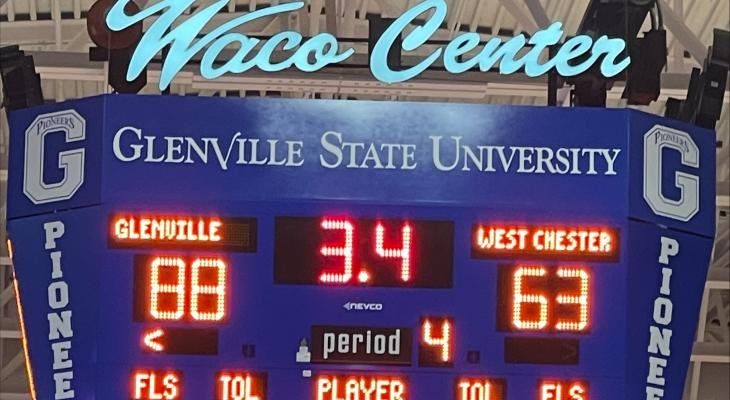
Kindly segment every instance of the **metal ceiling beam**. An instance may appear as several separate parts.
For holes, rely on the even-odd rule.
[[[1,22],[2,35],[0,35],[0,42],[7,43],[33,45],[56,44],[56,34],[59,29],[63,38],[75,38],[80,32],[86,32],[86,19],[59,19],[60,28],[56,27],[56,20]],[[239,31],[243,31],[247,33],[266,34],[265,30],[276,17],[267,17],[252,21],[241,27]],[[209,30],[222,24],[245,14],[246,13],[220,13],[215,15],[207,26]],[[145,19],[144,24],[145,31],[153,23],[154,19]],[[191,16],[187,15],[180,18],[180,23]],[[86,38],[90,44],[90,39]]]
[[[525,0],[527,6],[534,20],[540,28],[547,28],[550,24],[550,20],[544,8],[541,4],[539,0]]]
[[[685,48],[698,63],[702,65],[707,55],[707,48],[690,28],[686,24],[681,16],[676,13],[668,4],[665,0],[659,0],[659,5],[662,11],[664,22],[667,27],[672,33],[680,44]]]
[[[337,37],[340,37],[339,33],[339,29],[340,11],[338,7],[339,0],[325,0],[326,20],[326,31]]]
[[[538,26],[531,16],[527,14],[521,4],[514,0],[498,0],[502,5],[515,19],[522,28],[529,33],[533,33],[539,30]]]
[[[402,7],[396,5],[390,0],[376,0],[381,12],[381,16],[387,18],[397,18],[401,13]]]

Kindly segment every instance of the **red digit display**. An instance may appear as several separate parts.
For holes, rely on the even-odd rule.
[[[517,266],[501,266],[499,271],[498,310],[498,330],[503,331],[534,331],[587,333],[590,327],[591,270],[586,266],[567,266],[553,267],[534,265],[519,265]]]
[[[559,304],[568,305],[573,305],[578,308],[577,318],[567,319],[559,319],[556,325],[556,329],[560,331],[583,331],[588,325],[589,298],[590,278],[588,272],[581,268],[567,267],[562,267],[557,270],[558,277],[564,279],[574,279],[579,281],[579,287],[576,293],[566,294],[565,292],[561,292],[556,299]]]
[[[529,293],[524,289],[528,286],[527,281],[529,277],[536,277],[540,278],[545,276],[546,272],[545,267],[518,267],[513,274],[512,287],[512,323],[516,329],[523,330],[542,330],[548,325],[548,301],[546,296],[542,292]],[[525,310],[529,304],[534,304],[537,308],[536,316],[532,318],[525,316]]]
[[[339,219],[323,219],[321,225],[323,230],[342,230],[344,237],[341,245],[336,246],[328,245],[321,246],[321,254],[325,257],[336,257],[342,259],[342,265],[339,269],[343,272],[322,272],[320,276],[320,281],[324,283],[333,283],[342,284],[347,283],[352,279],[353,259],[354,225],[348,220]]]
[[[227,314],[227,263],[219,257],[207,257],[189,258],[166,256],[136,256],[135,261],[134,318],[138,321],[146,320],[157,321],[190,321],[213,322],[223,321]]]
[[[193,261],[191,271],[191,281],[190,314],[194,320],[203,321],[219,321],[225,317],[226,313],[226,265],[220,258],[198,258]]]
[[[448,317],[437,317],[427,316],[421,318],[421,339],[419,347],[419,366],[444,367],[449,367],[453,365],[453,349],[454,323],[452,318]]]
[[[453,254],[453,221],[424,221],[405,219],[361,219],[345,217],[326,217],[318,218],[296,217],[276,217],[275,224],[274,283],[289,284],[447,288],[452,287]]]
[[[401,260],[400,277],[402,281],[407,282],[411,279],[411,244],[412,228],[408,223],[404,223],[401,230],[401,247],[397,249],[389,248],[384,248],[385,228],[382,223],[379,222],[376,226],[375,232],[376,238],[376,243],[375,250],[378,255],[384,258],[396,258]]]
[[[185,311],[186,265],[182,258],[164,257],[154,257],[150,263],[149,296],[149,314],[153,319],[160,320],[181,320]],[[163,279],[163,275],[168,275],[174,278]]]

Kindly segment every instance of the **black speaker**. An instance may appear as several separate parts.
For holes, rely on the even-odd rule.
[[[710,49],[710,54],[705,63],[705,69],[703,75],[702,88],[702,92],[695,120],[696,125],[711,129],[715,129],[716,124],[721,115],[724,95],[730,63],[730,32],[717,29],[715,29],[714,34],[713,45]]]
[[[369,15],[368,18],[369,25],[368,46],[368,55],[372,54],[374,47],[384,32],[396,19],[390,18],[383,18],[379,16]],[[401,70],[402,64],[401,58],[402,50],[402,37],[399,35],[389,50],[387,58],[387,64],[391,70],[396,71]]]
[[[0,75],[3,85],[3,100],[2,105],[9,110],[14,110],[26,108],[42,104],[44,102],[40,80],[40,75],[35,72],[35,67],[33,58],[27,55],[16,46],[8,46],[0,48]]]
[[[709,49],[709,53],[704,65],[704,72],[694,67],[690,80],[687,97],[683,102],[673,98],[667,102],[665,116],[692,123],[698,126],[714,130],[717,122],[721,116],[724,94],[727,83],[727,76],[730,69],[730,31],[714,29],[713,45]]]
[[[630,53],[632,61],[627,74],[626,88],[621,96],[628,100],[628,104],[637,105],[648,105],[659,98],[661,87],[661,75],[666,64],[667,56],[666,31],[662,29],[646,32],[643,38],[636,38],[630,47]]]

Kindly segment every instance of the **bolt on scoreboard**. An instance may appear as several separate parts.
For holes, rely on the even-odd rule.
[[[680,399],[683,390],[714,233],[715,133],[629,109],[576,109],[453,104],[107,95],[12,112],[8,218],[30,388],[36,399],[293,400],[539,400]]]

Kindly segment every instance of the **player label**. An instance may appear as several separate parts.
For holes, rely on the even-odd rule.
[[[407,381],[404,377],[381,376],[330,375],[318,375],[315,380],[315,386],[316,400],[340,400],[344,399],[389,400],[409,400]]]

